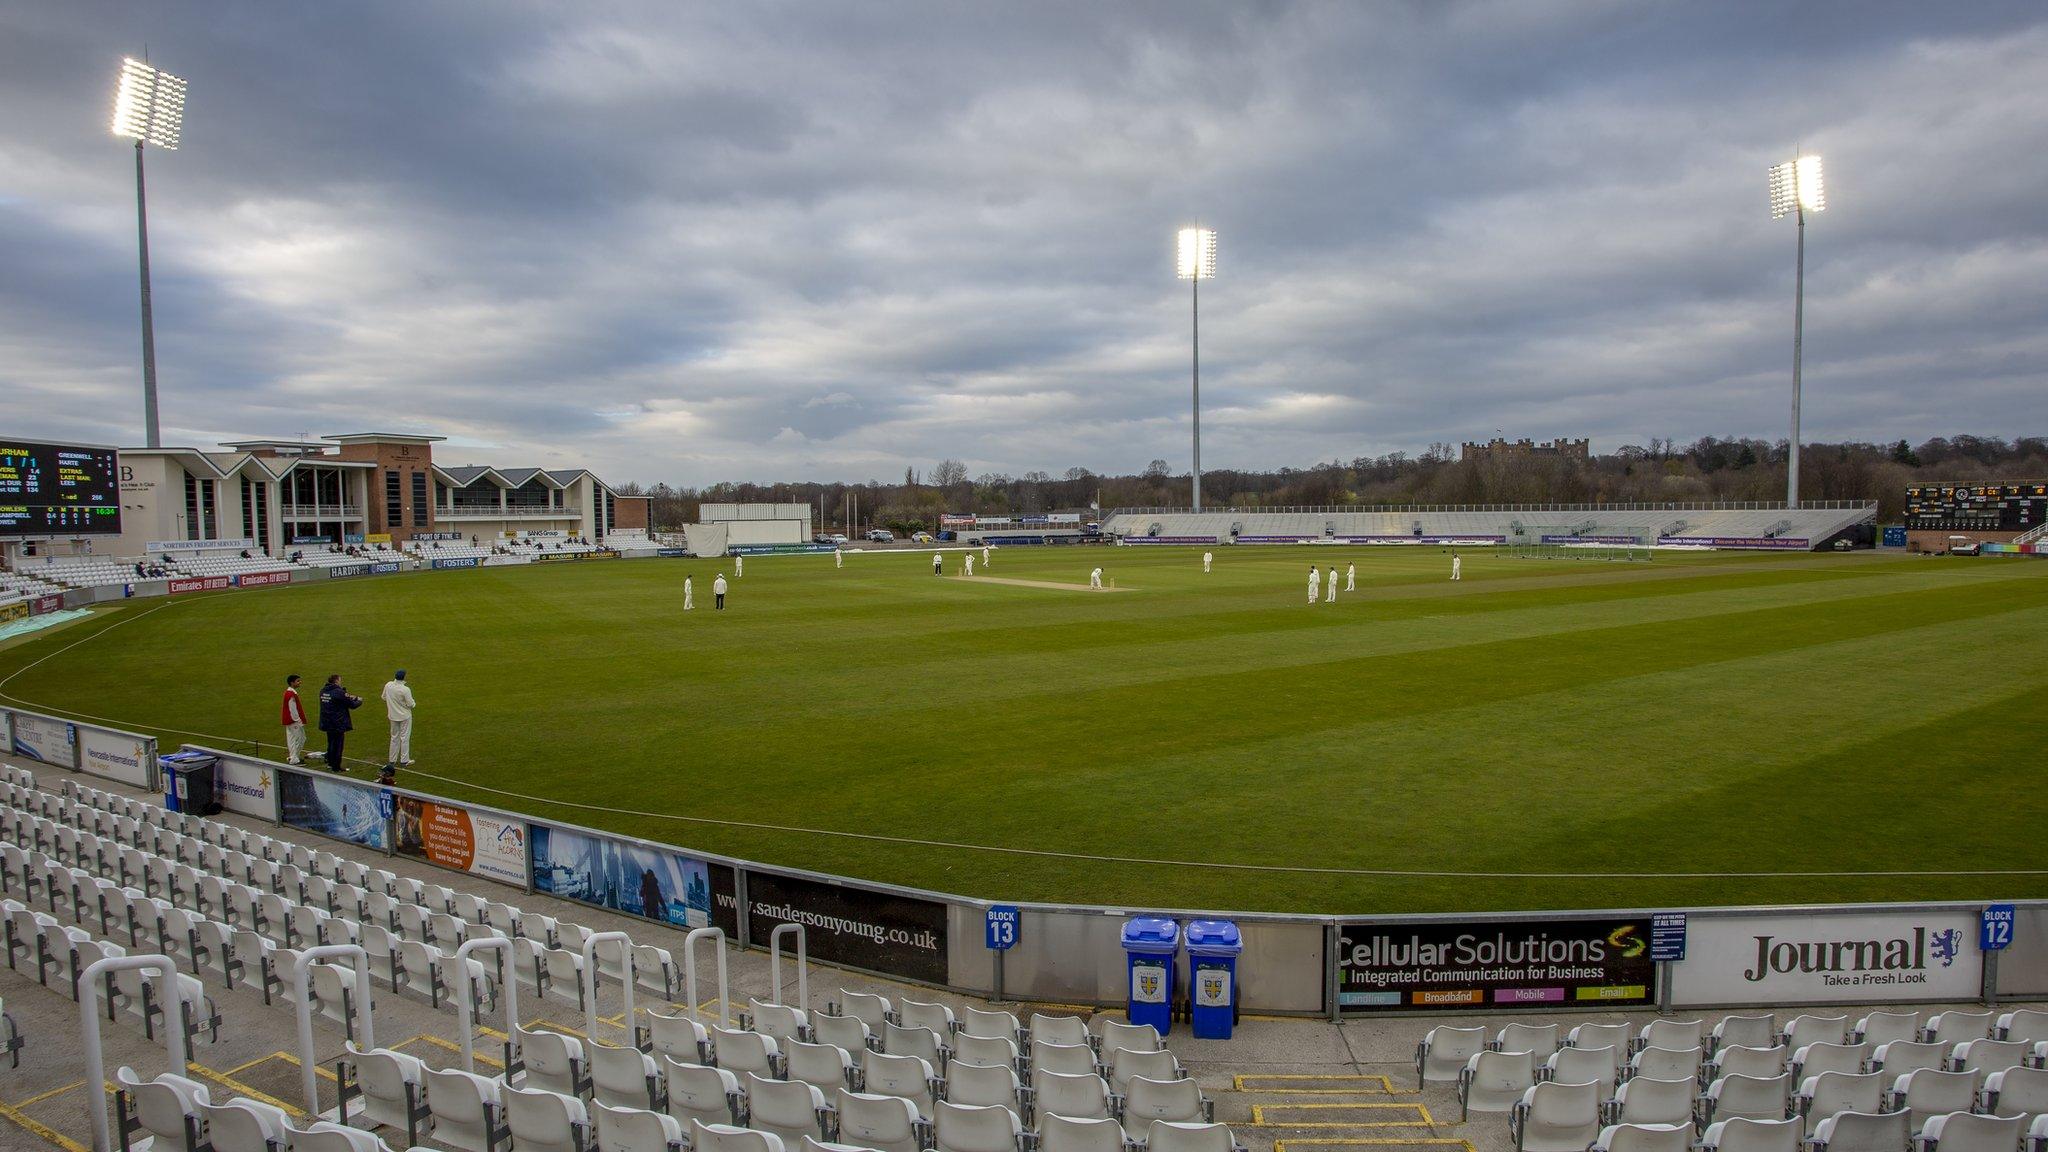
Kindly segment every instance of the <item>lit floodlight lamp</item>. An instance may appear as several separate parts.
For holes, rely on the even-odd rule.
[[[145,444],[152,449],[160,446],[160,440],[148,251],[143,151],[145,144],[175,151],[179,145],[187,82],[133,58],[123,58],[110,128],[113,135],[134,141],[136,175],[145,412]]]
[[[1787,502],[1796,509],[1799,505],[1801,395],[1801,364],[1803,348],[1803,290],[1804,234],[1807,214],[1823,212],[1826,206],[1821,157],[1817,155],[1802,155],[1769,169],[1769,189],[1773,220],[1794,214],[1797,224],[1797,239],[1795,273],[1795,313],[1790,436],[1788,442]]]
[[[1192,334],[1192,432],[1191,503],[1193,511],[1201,512],[1201,473],[1199,443],[1199,282],[1216,276],[1216,231],[1208,228],[1191,227],[1179,230],[1177,237],[1177,278],[1191,281]]]
[[[1177,278],[1185,280],[1213,279],[1216,274],[1216,233],[1213,229],[1199,228],[1184,228],[1178,232],[1177,261]]]
[[[1795,211],[1820,212],[1826,208],[1821,157],[1815,155],[1806,155],[1770,168],[1769,183],[1773,219],[1781,218]]]
[[[113,134],[169,150],[177,150],[181,128],[186,84],[183,79],[128,57],[123,61],[111,127]]]

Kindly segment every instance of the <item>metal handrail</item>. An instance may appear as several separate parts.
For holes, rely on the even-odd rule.
[[[294,974],[294,992],[296,1000],[302,1088],[308,1114],[317,1117],[320,1113],[316,1072],[318,1065],[312,1022],[310,983],[314,963],[329,957],[351,957],[362,1049],[366,1051],[375,1050],[372,996],[367,950],[356,944],[319,945],[304,951]],[[464,1035],[467,1044],[469,1029],[465,1026]]]
[[[81,1023],[87,1063],[86,1080],[91,1100],[90,1111],[96,1152],[106,1152],[113,1147],[107,1115],[107,1087],[100,1041],[99,991],[103,976],[117,970],[142,969],[146,992],[149,980],[155,982],[160,994],[168,984],[170,994],[165,1011],[165,1044],[171,1072],[181,1077],[186,1074],[189,1057],[182,1018],[183,1002],[178,986],[178,970],[170,957],[160,954],[104,957],[90,964],[81,975],[78,989]]]

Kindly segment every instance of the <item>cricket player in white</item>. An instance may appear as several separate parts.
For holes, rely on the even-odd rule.
[[[1355,563],[1351,563],[1347,565],[1345,592],[1355,591]]]
[[[1327,571],[1327,592],[1326,603],[1336,603],[1338,591],[1337,574],[1332,564]]]
[[[835,568],[843,568],[843,551],[835,546]]]
[[[985,543],[982,549],[982,562],[985,567],[989,564],[991,555],[990,546]]]
[[[1308,604],[1313,605],[1318,602],[1320,595],[1320,570],[1311,564],[1308,577]]]
[[[1102,569],[1098,567],[1092,570],[1090,577],[1090,587],[1094,589],[1099,589],[1103,587],[1102,578]]]
[[[382,695],[389,719],[389,754],[387,764],[391,766],[408,766],[413,763],[409,750],[409,739],[415,700],[406,679],[406,672],[401,668],[383,688]]]
[[[691,578],[686,575],[683,590],[683,610],[688,611],[693,610],[693,590]]]
[[[964,556],[964,571],[966,576],[972,577],[974,573],[974,567],[975,559],[973,554],[970,552]]]
[[[735,556],[735,578],[743,577],[744,559],[744,555]]]
[[[935,552],[932,559],[933,574],[938,575],[942,573],[942,558],[941,554]]]
[[[1456,581],[1461,581],[1461,557],[1454,552],[1451,576],[1451,580]]]
[[[1205,552],[1203,556],[1203,569],[1205,573],[1210,572],[1213,559],[1213,553]]]

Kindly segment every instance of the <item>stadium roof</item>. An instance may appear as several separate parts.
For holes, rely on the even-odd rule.
[[[426,435],[370,432],[361,433],[325,435],[321,438],[343,444],[364,443],[391,443],[428,444],[445,440],[445,437]]]

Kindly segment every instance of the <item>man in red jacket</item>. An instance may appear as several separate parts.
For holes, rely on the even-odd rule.
[[[302,764],[305,744],[305,719],[297,685],[301,678],[298,674],[292,674],[287,677],[281,709],[281,721],[285,730],[286,763],[296,765]]]

